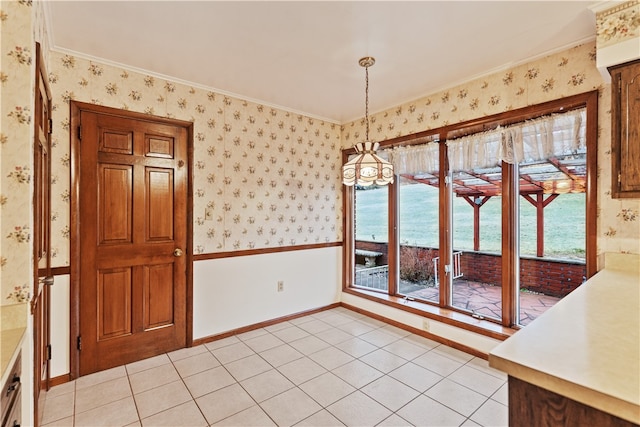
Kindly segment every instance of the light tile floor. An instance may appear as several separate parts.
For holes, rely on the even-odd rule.
[[[198,346],[184,349],[90,375],[52,388],[46,395],[43,425],[50,426],[377,426],[507,426],[507,376],[489,367],[486,361],[344,308],[336,308]]]

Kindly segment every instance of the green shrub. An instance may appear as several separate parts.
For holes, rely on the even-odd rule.
[[[433,251],[429,249],[412,246],[400,246],[400,277],[401,279],[421,284],[425,284],[433,280],[434,275],[433,260]]]

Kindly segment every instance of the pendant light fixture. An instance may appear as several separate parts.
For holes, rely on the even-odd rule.
[[[379,146],[379,142],[373,142],[369,140],[369,119],[368,114],[369,102],[368,95],[369,83],[368,68],[376,63],[374,57],[364,57],[359,60],[359,65],[365,68],[366,77],[365,102],[366,141],[355,144],[356,156],[343,165],[343,184],[349,186],[356,185],[360,186],[381,185],[386,185],[394,182],[394,173],[392,164],[378,156],[376,152]]]

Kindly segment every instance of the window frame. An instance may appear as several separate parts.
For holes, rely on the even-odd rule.
[[[389,240],[388,244],[389,284],[387,294],[368,291],[354,287],[355,245],[355,235],[354,220],[355,208],[353,203],[355,191],[353,187],[343,186],[343,291],[441,321],[498,338],[503,338],[519,327],[517,323],[516,285],[518,274],[519,257],[517,246],[517,212],[514,208],[519,196],[518,187],[515,183],[515,166],[502,162],[503,183],[509,181],[503,190],[502,225],[502,257],[502,318],[499,323],[489,319],[479,322],[469,314],[451,307],[449,299],[449,281],[443,267],[451,262],[451,219],[449,214],[451,199],[449,188],[445,185],[439,187],[439,241],[440,261],[437,274],[441,284],[447,284],[439,292],[440,298],[438,304],[426,302],[407,304],[401,302],[402,298],[397,293],[397,280],[399,272],[399,243],[397,222],[398,214],[398,179],[388,187],[389,196],[388,211],[389,222],[388,226]],[[597,174],[598,138],[598,89],[587,92],[497,114],[441,127],[387,140],[380,143],[380,149],[423,144],[434,140],[440,143],[439,158],[440,162],[439,181],[445,183],[445,177],[449,175],[446,140],[521,122],[556,113],[561,113],[580,108],[586,108],[587,175],[586,180],[586,279],[597,273]],[[351,148],[342,151],[343,164],[355,151]]]

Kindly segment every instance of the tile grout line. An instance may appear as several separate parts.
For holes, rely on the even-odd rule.
[[[192,358],[202,354],[209,354],[225,371],[234,381],[234,383],[204,394],[205,396],[236,384],[250,397],[253,404],[249,408],[245,408],[220,420],[214,421],[214,424],[225,420],[253,407],[258,407],[273,423],[278,425],[272,415],[268,413],[249,391],[242,382],[272,370],[287,379],[293,386],[286,390],[264,399],[262,403],[295,389],[317,404],[321,408],[295,423],[300,423],[324,411],[342,423],[347,423],[331,412],[327,408],[354,394],[358,391],[381,407],[390,412],[381,422],[395,416],[409,422],[397,412],[400,411],[422,396],[430,399],[464,418],[466,422],[470,421],[477,423],[470,418],[474,416],[490,401],[501,406],[506,406],[499,400],[495,398],[507,382],[502,378],[482,369],[482,365],[475,366],[473,362],[478,358],[468,355],[458,358],[455,352],[442,351],[448,348],[441,344],[431,347],[411,340],[412,334],[402,335],[391,329],[385,331],[385,324],[380,325],[376,320],[367,322],[364,316],[357,317],[343,314],[340,310],[331,314],[331,311],[327,311],[319,318],[311,314],[306,322],[288,322],[287,326],[271,331],[265,328],[259,328],[263,333],[253,336],[249,335],[244,339],[237,335],[233,335],[237,340],[212,350],[206,344],[202,344],[205,351],[175,360],[170,357],[168,352],[163,354],[177,373],[183,386],[187,389],[192,402],[194,402],[204,420],[209,423],[205,414],[185,381],[186,378],[200,374],[209,370],[200,371],[186,377],[181,374],[176,365],[178,361]],[[430,390],[442,383],[445,379],[483,397],[482,402],[467,416],[426,394]],[[374,397],[363,391],[364,388],[375,382],[385,378],[399,383],[418,394],[394,411]],[[300,386],[328,373],[349,385],[353,390],[326,406],[304,391]],[[440,378],[435,382],[422,391],[392,376],[391,373],[411,363],[414,366],[426,370]],[[467,367],[477,374],[489,376],[502,384],[488,395],[450,377],[464,367]],[[346,381],[334,371],[356,360],[382,375],[362,385],[356,386]],[[323,372],[310,378],[299,384],[295,383],[279,369],[286,365],[306,358],[322,367]],[[243,360],[256,354],[270,369],[250,376],[241,381],[232,374],[227,365]],[[443,375],[414,361],[430,353],[436,355],[456,364],[457,366],[453,371]],[[380,350],[404,361],[401,364],[392,368],[389,372],[382,371],[377,367],[366,362],[362,358]],[[264,352],[288,345],[288,347],[301,354],[302,356],[282,364],[278,367],[263,356]],[[329,349],[343,353],[352,359],[333,367],[330,369],[314,360],[313,355]],[[214,351],[240,343],[251,350],[251,354],[223,363],[215,356]],[[299,350],[291,344],[309,337],[313,337],[327,346],[308,353]],[[337,346],[356,339],[373,347],[371,350],[357,356]],[[264,336],[267,340],[274,339],[278,341],[277,345],[265,348],[258,352],[247,342]],[[276,333],[290,328],[296,328],[303,331],[308,335],[289,341],[279,337]],[[409,349],[399,354],[401,348],[392,349],[387,347],[400,342],[404,342],[425,351],[416,356],[406,356],[411,354]],[[136,410],[138,421],[142,425],[142,419],[133,388],[127,365],[123,366],[129,387],[130,394],[133,399]],[[326,324],[328,328],[312,333],[300,326],[315,320]],[[355,335],[341,328],[356,322],[372,329]],[[380,344],[385,339],[379,340],[372,337],[372,342],[360,337],[376,331],[392,337],[392,341]],[[72,425],[76,425],[77,391],[77,383],[74,379],[73,392],[73,402]],[[349,335],[348,339],[331,338],[340,332]],[[149,416],[154,416],[183,404],[184,402],[162,410]],[[143,372],[158,367],[154,366],[135,373]],[[324,338],[317,335],[328,331]],[[341,316],[345,319],[330,318],[334,316]],[[152,390],[161,386],[148,389]],[[321,319],[331,320],[329,322]],[[329,364],[331,359],[327,359]]]
[[[134,405],[135,406],[138,419],[138,421],[142,426],[142,420],[140,412],[137,401],[135,398],[135,396],[131,382],[129,371],[126,365],[124,367],[127,379],[127,383],[129,384],[129,388]]]

